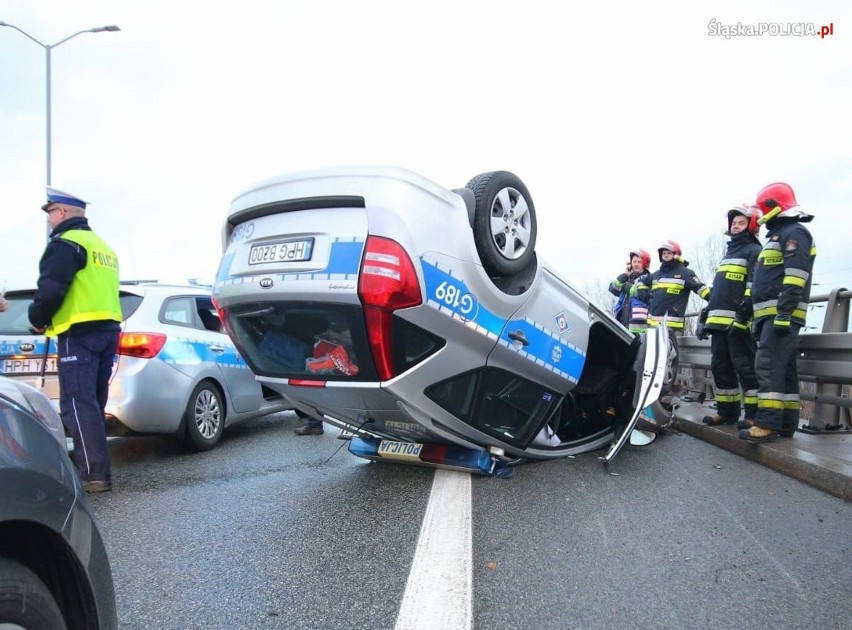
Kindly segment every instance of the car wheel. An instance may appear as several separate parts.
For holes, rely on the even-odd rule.
[[[188,448],[195,451],[202,451],[212,449],[220,441],[223,430],[225,417],[225,410],[222,396],[214,385],[209,381],[203,381],[196,386],[191,395],[187,404],[186,415],[185,443]]]
[[[0,627],[47,630],[64,630],[66,625],[59,608],[49,589],[35,573],[23,564],[7,558],[0,558]]]
[[[474,239],[481,262],[488,273],[493,276],[511,276],[523,271],[533,259],[537,228],[535,211],[531,196],[523,182],[514,174],[504,171],[494,171],[477,175],[467,183],[467,188],[473,191],[475,200],[475,211],[473,225]]]

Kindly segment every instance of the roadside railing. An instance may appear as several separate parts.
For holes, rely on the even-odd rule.
[[[800,394],[803,401],[801,419],[808,421],[800,430],[817,433],[844,433],[852,431],[852,335],[848,330],[852,290],[838,288],[825,295],[812,296],[809,304],[826,303],[826,310],[821,333],[800,334],[798,339]],[[708,399],[715,396],[710,365],[711,357],[709,341],[702,341],[693,336],[678,337],[680,354],[676,388],[682,396],[689,392],[703,393]]]

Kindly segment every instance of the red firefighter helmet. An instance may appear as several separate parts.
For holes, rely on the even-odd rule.
[[[728,227],[727,234],[731,234],[731,226],[734,217],[738,215],[744,216],[748,218],[748,224],[747,229],[752,235],[758,235],[760,227],[759,219],[761,214],[758,208],[753,206],[748,206],[747,204],[743,204],[732,208],[727,212],[727,225]]]
[[[631,261],[633,257],[636,256],[640,258],[642,265],[644,269],[648,269],[650,266],[651,260],[649,252],[641,248],[635,248],[629,252],[629,258]]]
[[[682,253],[680,246],[677,242],[669,239],[662,244],[657,248],[660,259],[662,262],[662,251],[666,250],[672,252],[675,257],[681,257]]]
[[[755,204],[764,216],[777,207],[784,211],[799,205],[796,200],[794,192],[790,185],[782,182],[777,182],[765,186],[758,194]]]

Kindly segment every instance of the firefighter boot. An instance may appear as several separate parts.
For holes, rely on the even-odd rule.
[[[754,443],[761,443],[772,442],[778,439],[779,435],[776,431],[754,425],[747,429],[743,429],[738,432],[738,438]]]
[[[709,415],[704,417],[702,421],[705,424],[711,426],[717,426],[725,424],[734,424],[738,421],[735,419],[725,418],[719,414],[715,414],[711,416]]]

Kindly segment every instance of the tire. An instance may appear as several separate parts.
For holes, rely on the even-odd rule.
[[[494,171],[477,175],[467,183],[467,188],[473,191],[476,203],[473,224],[474,240],[481,262],[490,276],[511,276],[521,272],[534,260],[534,250],[537,232],[537,223],[533,201],[524,183],[515,175],[506,171]]]
[[[28,630],[66,630],[66,625],[61,612],[52,594],[42,580],[31,570],[19,562],[6,558],[0,558],[0,627],[10,623],[12,627]]]
[[[185,444],[188,449],[194,451],[205,451],[214,448],[221,439],[225,420],[225,410],[223,398],[213,383],[209,381],[202,381],[194,389],[188,401],[185,416]]]

